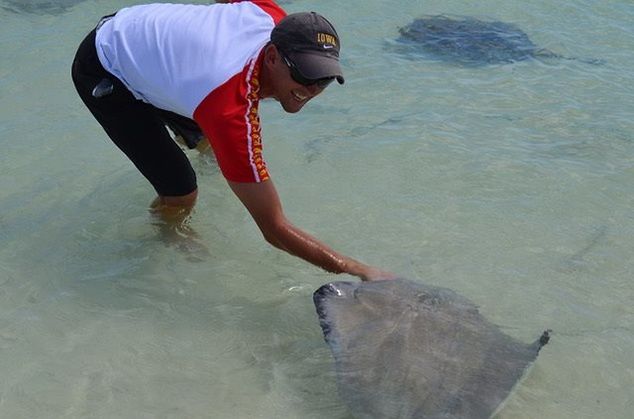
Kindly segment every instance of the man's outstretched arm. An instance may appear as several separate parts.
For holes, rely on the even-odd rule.
[[[330,272],[337,273],[346,273],[357,276],[364,280],[392,279],[394,276],[377,268],[369,266],[346,256],[338,253],[312,236],[296,227],[285,217],[279,197],[272,181],[268,180],[260,183],[248,183],[228,182],[233,191],[247,209],[258,226],[267,242],[276,247],[305,260]]]

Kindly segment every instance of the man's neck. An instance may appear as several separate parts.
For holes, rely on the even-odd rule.
[[[265,46],[262,52],[262,56],[260,60],[259,83],[260,88],[259,95],[260,99],[269,98],[273,96],[273,92],[271,80],[271,73],[265,62],[267,51],[267,47]]]

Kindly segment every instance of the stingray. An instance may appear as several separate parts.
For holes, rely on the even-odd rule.
[[[549,331],[545,331],[534,343],[526,344],[506,334],[482,316],[472,302],[449,289],[430,286],[403,279],[388,281],[366,282],[336,282],[324,285],[315,292],[313,297],[325,339],[332,351],[340,395],[356,418],[424,419],[431,418],[458,419],[490,418],[502,404],[549,339]]]
[[[13,13],[24,14],[47,15],[59,15],[67,12],[75,5],[82,2],[84,0],[3,0],[2,8]]]
[[[397,40],[398,51],[408,54],[422,55],[426,58],[470,66],[483,66],[493,64],[503,64],[526,60],[533,58],[549,58],[574,59],[593,64],[600,64],[601,60],[572,58],[565,57],[543,48],[536,46],[530,39],[527,34],[514,24],[497,21],[489,21],[479,20],[472,17],[449,17],[444,15],[419,17],[405,27],[399,28],[400,36]]]

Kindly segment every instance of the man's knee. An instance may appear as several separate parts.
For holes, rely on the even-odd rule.
[[[151,205],[151,212],[158,216],[163,221],[171,225],[179,225],[189,216],[196,201],[197,195],[197,189],[187,195],[179,196],[158,196]]]
[[[194,191],[188,194],[181,196],[164,196],[160,195],[152,202],[151,207],[152,209],[159,210],[162,208],[185,209],[191,209],[195,204],[198,192],[196,188]]]
[[[160,196],[157,198],[158,204],[171,207],[176,207],[189,208],[193,207],[196,201],[198,192],[196,188],[194,191],[188,194],[181,196]]]

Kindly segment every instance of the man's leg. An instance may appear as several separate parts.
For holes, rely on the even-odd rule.
[[[167,221],[179,222],[188,215],[196,200],[197,194],[196,176],[189,161],[181,149],[172,139],[163,122],[156,112],[156,108],[136,99],[116,77],[106,72],[99,62],[94,45],[95,35],[94,30],[86,38],[79,47],[72,69],[73,80],[80,96],[83,101],[114,143],[118,146],[152,184],[159,195],[152,205],[153,209]],[[93,95],[94,88],[105,79],[112,83],[112,91],[101,97]]]
[[[162,220],[171,224],[181,224],[191,212],[196,201],[197,197],[197,189],[192,192],[183,196],[163,196],[159,195],[150,205],[151,211],[159,216]]]

